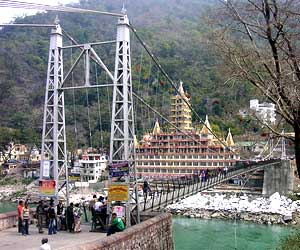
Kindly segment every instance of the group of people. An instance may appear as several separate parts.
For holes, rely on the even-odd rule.
[[[81,232],[81,217],[83,213],[81,207],[79,203],[76,203],[74,206],[74,203],[69,203],[71,204],[67,207],[65,215],[66,217],[66,226],[70,233],[71,232],[77,233]]]
[[[28,235],[29,235],[29,231],[30,213],[29,206],[28,202],[23,202],[25,201],[20,200],[18,204],[17,213],[18,211],[18,232],[25,236]]]
[[[99,224],[100,222],[100,227],[104,228],[106,223],[107,215],[107,197],[105,198],[102,196],[101,195],[98,199],[96,195],[93,195],[93,199],[90,201],[89,205],[89,209],[91,213],[92,217],[92,231],[95,231],[98,223]]]
[[[56,206],[54,205],[54,201],[52,198],[49,203],[40,200],[36,208],[35,217],[37,221],[38,233],[44,233],[43,228],[48,228],[48,235],[56,234],[60,230],[67,230],[67,229],[71,232],[81,232],[81,220],[82,210],[78,202],[75,206],[72,202],[65,210],[64,203],[60,200]],[[18,232],[25,236],[29,235],[30,213],[29,206],[28,202],[20,200],[17,207],[18,215]]]
[[[212,170],[209,171],[208,169],[204,170],[203,170],[200,172],[201,182],[206,182],[207,180],[207,179],[211,176],[209,175],[214,176],[222,174],[226,177],[227,176],[228,168],[226,165],[223,169],[221,168],[216,169]]]
[[[72,203],[65,209],[64,203],[60,200],[56,207],[52,198],[49,203],[42,200],[40,200],[36,208],[35,218],[36,218],[38,230],[39,233],[44,233],[43,228],[48,228],[48,235],[56,234],[59,230],[69,230],[69,232],[74,232],[76,233],[81,232],[81,217],[83,213],[81,207],[79,203],[76,204]],[[90,202],[89,206],[92,216],[92,223],[96,223],[99,217],[105,226],[106,225],[107,215],[107,207],[108,199],[102,196],[98,198],[95,194]],[[29,235],[30,213],[29,206],[28,202],[20,200],[18,204],[18,232],[25,236]],[[107,230],[107,235],[122,231],[125,229],[125,223],[123,218],[119,218],[115,212],[112,215],[110,227]]]
[[[107,209],[108,197],[106,197],[100,196],[98,199],[96,195],[93,195],[93,199],[90,201],[89,208],[90,212],[91,210],[92,218],[92,232],[95,228],[97,223],[101,222],[103,226],[106,224],[106,221],[108,217],[107,213]],[[111,222],[111,223],[107,230],[107,236],[108,236],[117,232],[121,232],[125,229],[125,225],[124,218],[118,217],[116,213],[112,213]]]

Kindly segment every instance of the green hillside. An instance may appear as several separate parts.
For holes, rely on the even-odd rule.
[[[217,6],[217,1],[193,0],[147,0],[134,1],[126,1],[126,8],[131,23],[159,60],[166,71],[175,82],[183,81],[186,89],[192,96],[192,104],[203,119],[207,113],[218,131],[226,131],[228,127],[232,127],[233,134],[243,134],[245,128],[250,129],[247,123],[241,123],[238,117],[238,110],[248,107],[250,96],[254,95],[254,90],[247,85],[239,83],[233,85],[225,84],[226,80],[223,76],[221,62],[206,39],[206,34],[210,32],[210,27],[206,19],[206,15]],[[32,143],[39,144],[41,140],[42,117],[46,77],[49,40],[49,29],[39,28],[23,28],[7,27],[0,30],[0,144],[12,139],[24,143]],[[67,130],[69,146],[89,146],[89,126],[91,129],[93,146],[100,146],[101,135],[106,146],[108,142],[110,125],[110,109],[108,101],[111,95],[110,90],[106,89],[92,90],[87,91],[66,92],[66,110]],[[16,19],[17,23],[52,23],[58,13],[62,28],[79,42],[111,40],[115,39],[117,18],[88,14],[59,13],[49,12]],[[135,91],[165,115],[168,115],[169,98],[174,92],[150,61],[145,52],[141,55],[142,50],[136,39],[132,35],[132,68],[134,87]],[[124,1],[94,0],[80,2],[74,6],[92,9],[116,12],[120,12]],[[137,119],[138,134],[150,128],[150,123],[154,123],[155,117],[147,112],[142,112],[141,105],[137,103],[136,107],[140,115]],[[114,61],[114,47],[104,46],[97,50],[113,72]],[[65,73],[71,61],[78,55],[78,51],[69,51],[64,54]],[[68,81],[69,85],[78,83],[83,79],[82,64],[74,74],[73,81]],[[101,70],[97,68],[97,79],[93,73],[93,82],[103,83],[107,82],[107,78]],[[87,114],[87,106],[89,106],[90,123]],[[75,122],[78,133],[74,136]],[[101,114],[99,118],[99,107]]]

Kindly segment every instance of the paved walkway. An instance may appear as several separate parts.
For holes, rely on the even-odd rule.
[[[41,243],[41,239],[47,237],[52,250],[63,250],[65,246],[71,247],[77,245],[84,243],[93,241],[107,236],[103,233],[89,232],[91,226],[87,225],[82,225],[82,233],[70,233],[65,231],[61,231],[54,235],[48,235],[47,233],[39,234],[36,226],[30,225],[29,231],[30,235],[26,236],[22,236],[21,234],[17,233],[17,228],[11,228],[0,232],[0,250],[12,250],[16,249],[29,250],[38,250]]]

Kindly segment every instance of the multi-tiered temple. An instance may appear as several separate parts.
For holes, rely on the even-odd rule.
[[[190,96],[184,90],[181,82],[177,92],[181,93],[173,96],[171,100],[172,104],[171,111],[170,120],[174,127],[171,127],[168,132],[162,132],[158,121],[156,120],[152,133],[145,134],[142,141],[136,144],[136,156],[137,172],[139,176],[154,178],[168,178],[185,175],[200,174],[201,170],[205,169],[222,169],[226,166],[229,167],[234,165],[239,158],[238,154],[234,149],[234,142],[230,130],[229,131],[226,140],[222,143],[214,136],[207,116],[206,117],[205,123],[200,131],[192,127],[191,111],[187,103],[190,103]]]

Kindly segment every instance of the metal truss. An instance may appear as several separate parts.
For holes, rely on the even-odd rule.
[[[56,22],[56,26],[51,30],[47,77],[45,99],[43,124],[42,145],[40,175],[41,180],[55,180],[55,197],[57,197],[59,185],[59,180],[68,186],[68,175],[67,158],[66,141],[65,122],[64,99],[64,92],[60,88],[62,87],[63,79],[62,41],[62,31],[57,19]]]
[[[130,166],[130,173],[134,178],[134,186],[136,201],[138,204],[138,199],[136,181],[135,152],[134,141],[134,130],[135,132],[134,123],[133,105],[132,88],[131,67],[130,46],[130,36],[129,21],[126,14],[118,19],[116,52],[115,63],[115,70],[113,91],[112,114],[110,148],[110,164],[124,162],[129,162]],[[130,204],[131,196],[129,193],[128,201],[126,205],[126,222],[130,224],[130,211],[131,209]],[[128,176],[125,181],[129,185],[130,181],[130,177]],[[139,223],[139,212],[137,208],[137,220]]]

